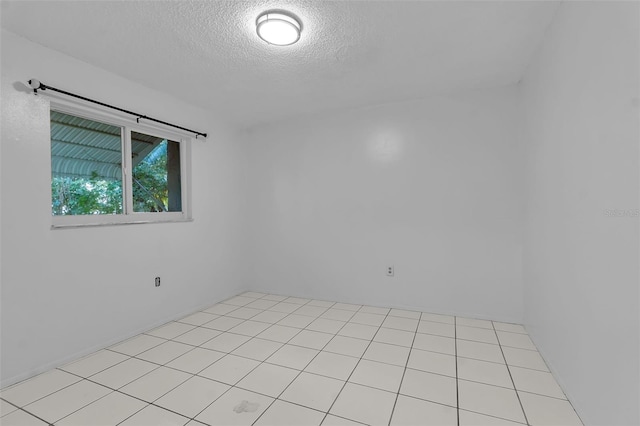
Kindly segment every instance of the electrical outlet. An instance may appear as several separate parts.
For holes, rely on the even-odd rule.
[[[390,277],[393,277],[394,275],[394,266],[392,265],[388,266],[387,265],[386,271],[386,275]]]
[[[160,277],[156,277],[155,280],[155,287],[159,287],[161,282],[161,281]]]

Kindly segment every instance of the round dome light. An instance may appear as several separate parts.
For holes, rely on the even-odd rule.
[[[259,37],[269,44],[280,46],[285,46],[293,44],[299,40],[301,31],[301,25],[298,19],[287,13],[283,12],[264,12],[257,18],[256,25],[256,30]]]

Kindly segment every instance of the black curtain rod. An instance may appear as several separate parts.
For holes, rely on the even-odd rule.
[[[46,85],[35,79],[31,79],[27,82],[37,95],[37,90],[52,90],[66,95],[109,108],[132,115],[137,117],[137,121],[144,119],[182,130],[195,134],[196,138],[199,136],[207,137],[207,133],[200,132],[173,124],[141,114],[121,108],[98,101]]]

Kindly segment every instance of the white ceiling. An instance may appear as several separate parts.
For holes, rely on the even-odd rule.
[[[193,104],[212,110],[228,121],[246,126],[313,112],[417,98],[447,91],[488,87],[515,83],[520,79],[555,12],[558,3],[537,1],[462,2],[456,1],[258,1],[1,1],[2,27],[36,42],[155,89],[164,91]],[[272,8],[287,9],[300,17],[303,23],[302,39],[292,47],[277,47],[266,44],[255,35],[255,19],[259,13]]]

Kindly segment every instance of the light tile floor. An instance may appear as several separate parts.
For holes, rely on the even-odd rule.
[[[1,425],[114,425],[133,426],[190,425],[439,425],[581,425],[580,420],[522,326],[468,318],[248,292],[0,391]]]

